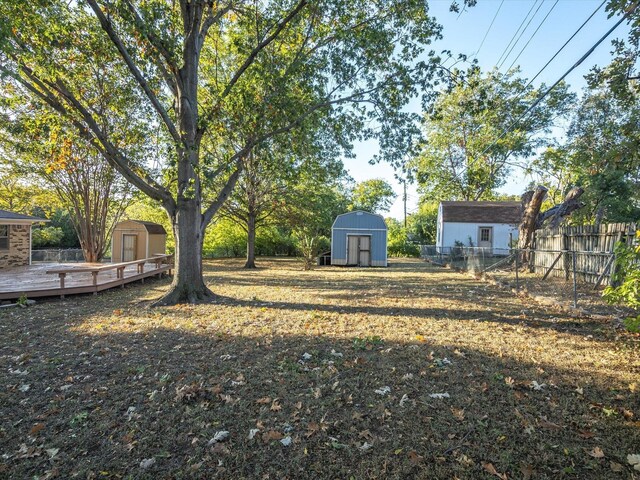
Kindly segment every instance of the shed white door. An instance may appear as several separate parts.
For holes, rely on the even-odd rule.
[[[478,246],[487,249],[492,249],[493,243],[493,227],[479,227],[478,236]]]
[[[347,252],[348,250],[347,265],[370,266],[371,262],[371,241],[370,236],[366,236],[348,235],[348,245]]]
[[[122,243],[122,261],[125,262],[137,260],[137,235],[123,234]]]

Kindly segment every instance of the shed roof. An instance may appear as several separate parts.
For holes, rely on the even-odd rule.
[[[442,209],[442,222],[477,223],[518,224],[519,224],[522,216],[522,206],[520,202],[512,201],[441,201]]]
[[[348,212],[337,216],[333,224],[332,228],[336,229],[336,228],[340,229],[347,228],[364,230],[369,229],[375,229],[377,230],[382,229],[386,230],[387,228],[384,218],[380,215],[358,210],[356,211]]]
[[[147,221],[137,220],[130,219],[125,221],[131,221],[143,225],[149,234],[165,234],[167,233],[164,227],[160,224],[152,222]]]
[[[36,222],[48,222],[49,220],[41,218],[28,215],[21,214],[5,210],[0,210],[0,220],[14,220]]]

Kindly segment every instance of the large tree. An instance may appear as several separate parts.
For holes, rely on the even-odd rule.
[[[370,179],[357,183],[351,192],[351,201],[350,210],[362,210],[373,213],[387,212],[391,207],[397,195],[394,191],[392,186],[385,179]]]
[[[248,154],[258,145],[282,135],[294,138],[301,127],[329,116],[334,132],[348,148],[349,139],[379,136],[386,157],[396,161],[412,139],[405,127],[414,119],[401,108],[419,92],[429,93],[439,60],[426,47],[440,34],[424,0],[394,0],[383,3],[361,0],[319,1],[267,1],[263,2],[196,0],[81,0],[77,2],[35,0],[31,2],[0,1],[0,67],[4,95],[17,95],[45,104],[77,129],[128,182],[162,205],[172,222],[176,245],[176,264],[172,287],[159,303],[194,302],[212,297],[202,278],[202,240],[206,227],[233,190]],[[128,122],[130,129],[155,131],[145,136],[145,143],[161,145],[152,156],[133,151],[112,132],[113,123],[102,124],[94,112],[104,106],[117,113],[111,122]],[[225,180],[215,192],[204,191],[212,178]],[[108,75],[96,75],[96,65],[107,70]]]
[[[545,86],[536,89],[514,71],[504,74],[494,70],[485,74],[476,67],[472,67],[469,72],[459,72],[456,83],[442,92],[424,117],[425,143],[414,163],[417,179],[423,194],[431,198],[442,200],[462,200],[473,201],[493,198],[498,188],[503,185],[512,166],[532,154],[545,140],[558,116],[566,115],[573,95],[567,93],[566,85],[557,87],[534,109],[525,115],[528,109],[540,96]]]
[[[76,135],[63,129],[41,109],[30,109],[22,114],[15,114],[10,118],[0,118],[0,148],[10,153],[12,168],[26,178],[31,178],[48,187],[57,197],[57,203],[63,205],[70,219],[87,262],[100,262],[106,253],[113,228],[120,219],[132,198],[131,192],[132,188],[118,173],[114,168],[102,160],[100,153]],[[46,130],[40,126],[50,119]]]
[[[640,101],[629,99],[623,102],[616,100],[614,93],[607,87],[591,90],[585,90],[582,99],[576,106],[563,145],[545,150],[533,164],[533,169],[544,183],[555,178],[550,193],[551,203],[557,204],[572,187],[579,186],[585,190],[580,199],[586,205],[572,216],[575,222],[582,223],[619,222],[636,221],[640,213],[640,132],[637,127],[640,120]]]

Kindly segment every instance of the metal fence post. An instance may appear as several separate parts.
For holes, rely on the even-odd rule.
[[[519,249],[515,249],[515,269],[516,287],[516,291],[520,290],[519,289]]]
[[[572,259],[573,279],[574,308],[577,308],[577,288],[576,267],[576,253],[577,252],[573,251]]]

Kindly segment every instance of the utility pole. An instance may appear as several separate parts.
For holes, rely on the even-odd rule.
[[[404,226],[406,232],[407,224],[407,194],[406,179],[403,180],[404,190],[403,200],[404,202]]]

